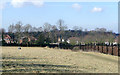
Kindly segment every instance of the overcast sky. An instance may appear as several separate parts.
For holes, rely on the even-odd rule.
[[[73,26],[79,26],[83,28],[83,29],[87,28],[88,30],[92,30],[98,27],[98,28],[102,28],[103,27],[107,29],[108,30],[114,30],[112,31],[117,32],[118,30],[118,3],[116,2],[41,2],[43,1],[39,2],[35,1],[25,2],[25,0],[20,1],[18,0],[17,1],[13,0],[9,2],[8,2],[3,5],[0,6],[0,9],[2,9],[2,27],[6,29],[7,29],[9,25],[13,23],[17,23],[18,21],[22,21],[24,25],[25,24],[29,24],[28,23],[34,26],[38,27],[43,26],[44,23],[47,22],[53,25],[57,25],[56,24],[58,20],[59,19],[63,19],[67,25],[70,30]]]

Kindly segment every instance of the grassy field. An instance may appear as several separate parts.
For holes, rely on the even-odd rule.
[[[107,73],[118,73],[118,57],[116,56],[108,55],[95,52],[81,52],[83,51],[74,52],[70,50],[54,49],[47,48],[35,47],[22,47],[22,49],[20,50],[18,50],[18,47],[2,47],[2,53],[3,61],[2,59],[3,65],[3,69],[2,67],[3,72],[9,72],[16,73],[18,72],[23,73],[21,72],[29,73],[27,72],[32,73],[36,72],[39,73],[68,73],[66,72],[73,73]]]

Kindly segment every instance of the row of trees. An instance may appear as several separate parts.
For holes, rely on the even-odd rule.
[[[63,31],[68,29],[67,25],[63,22],[65,21],[61,19],[57,21],[57,25],[52,25],[46,22],[47,23],[43,23],[45,24],[41,27],[36,28],[38,27],[31,27],[33,26],[29,24],[23,25],[24,24],[20,21],[16,24],[11,24],[8,28],[8,32],[12,33],[19,32],[44,32],[42,31],[47,32],[49,32],[53,30],[58,30]],[[105,28],[97,28],[93,31],[102,32],[107,32],[107,31]],[[73,29],[71,30],[79,31],[77,30],[83,31],[83,28],[78,26],[73,26]],[[108,32],[112,32],[112,30],[109,30]],[[88,31],[86,28],[84,31]]]
[[[65,25],[63,20],[61,19],[57,21],[57,25],[52,25],[46,22],[42,27],[37,27],[39,28],[35,27],[31,27],[33,26],[29,24],[23,25],[22,22],[19,21],[18,23],[10,25],[8,28],[8,33],[12,35],[14,33],[13,37],[14,36],[16,36],[17,39],[15,40],[21,40],[19,39],[23,36],[29,37],[30,35],[28,34],[33,33],[38,33],[36,32],[41,33],[47,33],[47,35],[44,35],[48,41],[48,38],[52,38],[54,36],[51,35],[51,31],[54,31],[54,34],[52,35],[56,35],[56,30],[57,32],[59,30],[60,31],[60,35],[64,33],[62,32],[67,29],[67,25]],[[35,37],[39,39],[40,36],[37,36]],[[43,41],[44,36],[43,38],[41,38]],[[44,34],[39,34],[42,35]],[[56,38],[57,36],[54,37]],[[54,39],[53,41],[55,42]]]
[[[66,30],[67,29],[67,25],[65,25],[63,20],[61,18],[59,21],[58,19],[57,25],[52,25],[46,22],[47,23],[43,23],[45,24],[41,27],[36,28],[38,27],[31,27],[33,26],[29,24],[23,25],[22,22],[19,21],[17,24],[13,24],[8,27],[8,32],[14,33],[19,32],[40,32],[44,31],[45,32],[49,32],[53,30]]]
[[[114,39],[114,34],[113,36],[112,31],[108,31],[104,28],[96,28],[95,30],[91,31],[87,31],[87,30],[86,28],[83,32],[83,28],[78,26],[74,26],[72,30],[69,30],[67,25],[65,24],[64,20],[61,19],[57,21],[56,25],[52,25],[46,22],[42,27],[33,27],[33,26],[29,24],[23,25],[22,21],[21,23],[20,21],[15,24],[10,25],[8,28],[8,32],[5,33],[8,34],[9,34],[13,40],[14,41],[18,42],[19,43],[20,43],[19,40],[22,39],[20,38],[25,36],[26,38],[24,42],[26,44],[31,43],[29,42],[28,41],[28,37],[32,36],[38,39],[36,42],[30,42],[33,43],[39,44],[42,43],[40,44],[47,43],[53,43],[58,42],[58,38],[63,39],[65,39],[65,41],[71,37],[78,37],[80,40],[80,42],[95,42],[93,41],[103,42],[107,40],[108,41],[113,41]],[[0,30],[3,34],[4,36],[5,31],[4,29],[0,29]]]

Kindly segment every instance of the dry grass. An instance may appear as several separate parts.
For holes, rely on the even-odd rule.
[[[20,50],[18,50],[18,47],[2,47],[3,67],[3,72],[33,72],[50,73],[64,73],[68,72],[75,73],[73,72],[82,73],[118,73],[118,57],[116,56],[108,55],[95,52],[84,52],[80,51],[78,52],[74,52],[70,50],[54,49],[47,48],[35,47],[22,47],[22,49]]]

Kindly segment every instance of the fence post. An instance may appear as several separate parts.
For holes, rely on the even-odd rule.
[[[98,46],[98,52],[99,50],[99,43],[97,44]]]
[[[112,51],[111,55],[113,55],[113,42],[112,45]]]
[[[107,55],[108,53],[108,45],[106,45],[107,51]]]
[[[94,42],[94,50],[96,50],[96,47]]]
[[[79,46],[81,50],[81,42]]]
[[[120,56],[119,51],[120,47],[119,49],[120,44],[118,44],[118,56]]]
[[[91,44],[91,50],[92,48],[92,42]]]
[[[102,54],[103,52],[103,42],[102,44]]]
[[[89,50],[89,42],[87,45],[87,49]]]
[[[82,48],[84,52],[84,45],[82,45]]]
[[[86,49],[86,43],[85,45],[85,51]]]
[[[88,50],[88,44],[86,44],[86,50]]]

